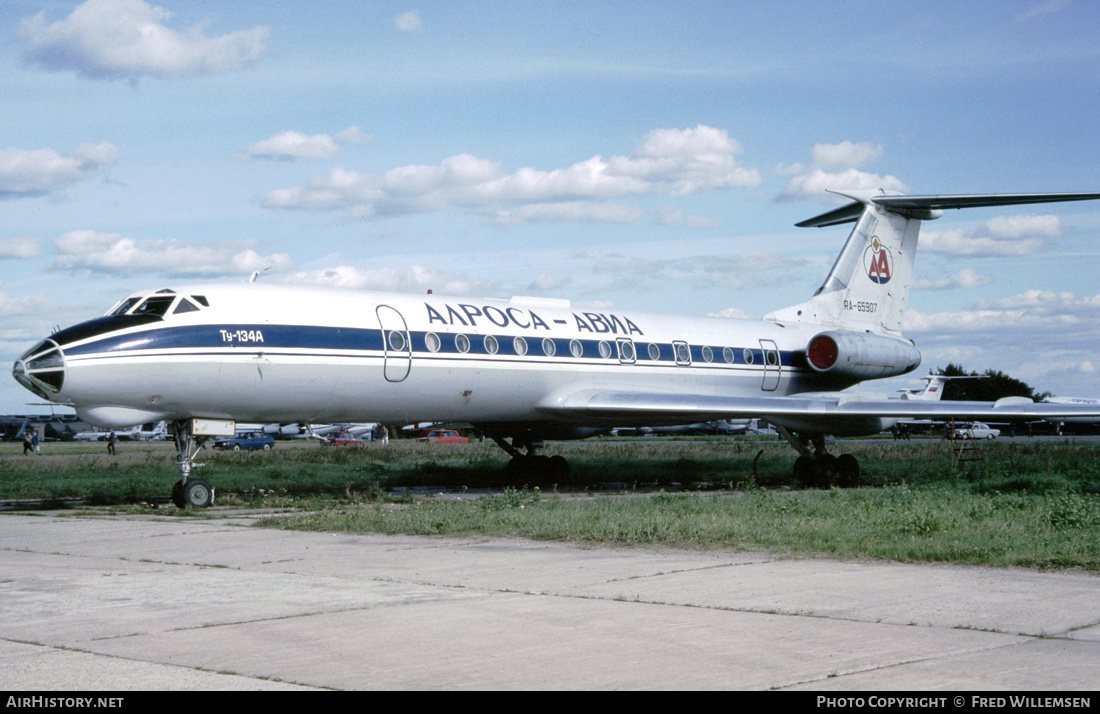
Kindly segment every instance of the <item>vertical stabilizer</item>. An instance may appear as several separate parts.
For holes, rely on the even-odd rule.
[[[1100,199],[1100,193],[983,194],[955,195],[903,195],[878,189],[833,192],[849,198],[854,202],[798,224],[799,227],[821,227],[856,221],[856,225],[824,283],[809,301],[765,315],[764,319],[787,322],[804,322],[899,337],[911,281],[920,221],[938,218],[942,210],[1092,200]]]
[[[841,328],[901,337],[901,327],[912,278],[920,219],[903,216],[869,202],[861,202],[862,209],[856,224],[836,261],[821,287],[809,301],[768,314],[764,319],[786,322],[806,322]],[[856,206],[848,206],[849,215]]]

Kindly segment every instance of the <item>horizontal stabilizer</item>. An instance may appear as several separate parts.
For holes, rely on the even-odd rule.
[[[905,215],[916,213],[926,214],[931,211],[967,208],[1078,201],[1100,199],[1100,193],[983,194],[963,195],[931,195],[923,196],[901,195],[886,195],[876,190],[872,192],[865,191],[835,192],[858,200],[795,225],[799,227],[825,227],[858,220],[866,204],[872,203],[893,212]],[[926,215],[916,215],[912,217],[931,217]]]

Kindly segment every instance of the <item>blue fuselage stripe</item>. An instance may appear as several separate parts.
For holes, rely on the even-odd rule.
[[[620,358],[620,349],[615,340],[574,339],[533,336],[523,339],[527,350],[522,351],[515,335],[477,335],[420,331],[399,334],[404,340],[397,343],[400,350],[384,342],[392,334],[379,329],[265,324],[261,325],[200,325],[167,327],[107,336],[75,346],[62,346],[67,357],[117,356],[174,350],[202,350],[207,354],[229,354],[238,350],[247,352],[319,350],[329,353],[352,352],[386,353],[388,357],[471,355],[525,358],[542,361],[549,357],[595,359],[605,362],[650,363],[678,363],[674,344],[632,340],[633,353]],[[691,364],[696,365],[764,367],[768,358],[764,350],[754,348],[694,345],[689,346]],[[799,367],[804,360],[802,353],[779,350],[779,365],[772,364],[767,367]],[[651,359],[649,347],[653,343],[659,348],[657,360]],[[429,340],[437,349],[429,349]]]

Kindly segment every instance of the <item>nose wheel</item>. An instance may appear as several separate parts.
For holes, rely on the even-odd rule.
[[[192,469],[204,465],[195,463],[194,458],[206,440],[205,436],[195,437],[192,432],[190,422],[176,421],[173,425],[173,432],[178,454],[177,465],[181,478],[172,488],[171,500],[179,509],[192,508],[205,508],[213,505],[215,490],[208,481],[190,476]]]
[[[205,508],[213,505],[214,495],[214,488],[203,479],[191,478],[185,482],[181,480],[174,485],[172,492],[172,501],[179,508],[183,509],[189,506],[193,508]]]

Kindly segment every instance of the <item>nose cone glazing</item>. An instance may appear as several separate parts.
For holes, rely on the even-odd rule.
[[[64,383],[65,373],[64,357],[58,345],[53,340],[45,340],[24,353],[13,365],[13,377],[22,385],[42,398],[50,399],[60,391]]]

